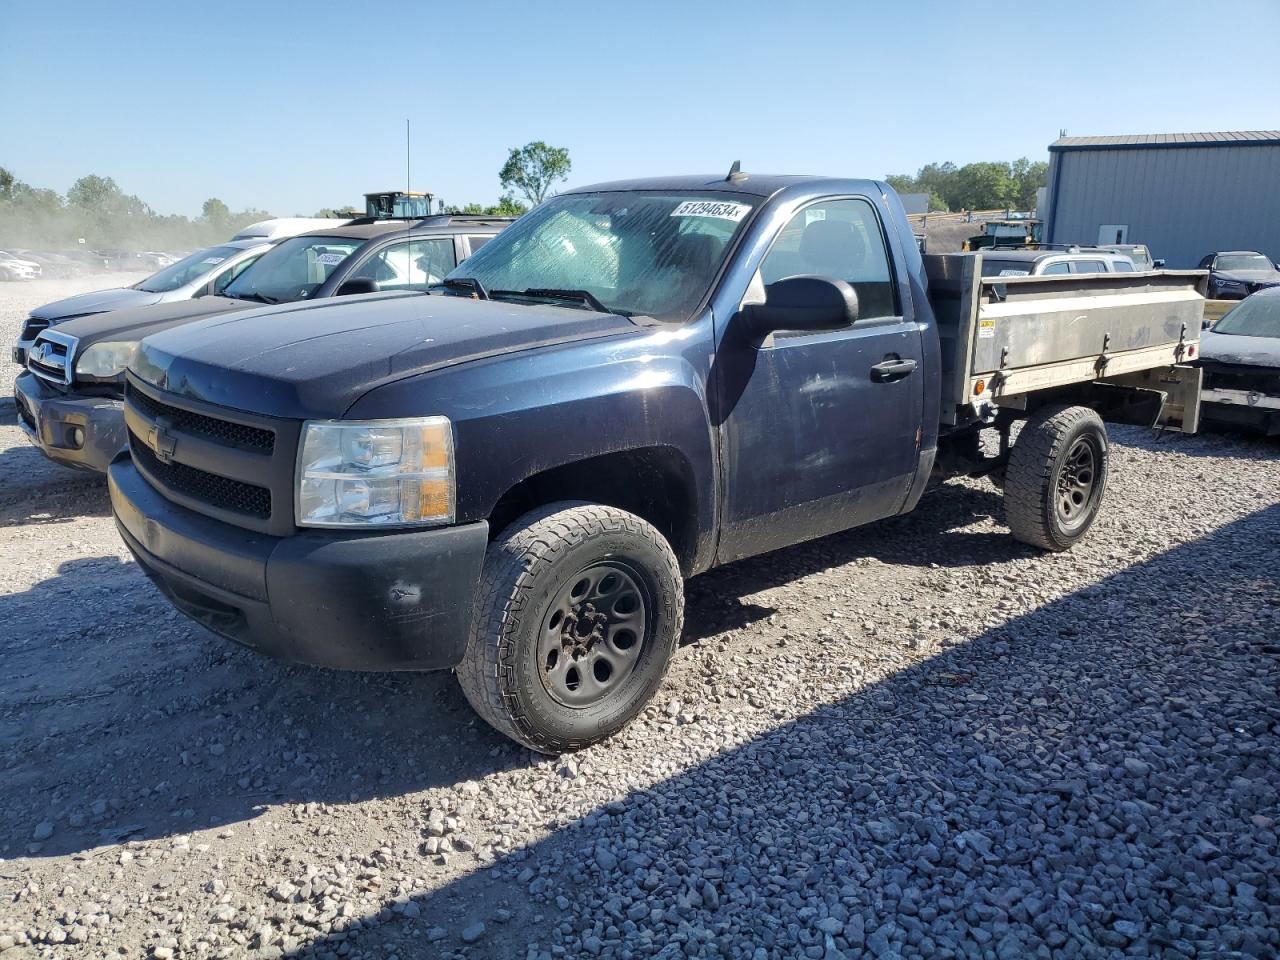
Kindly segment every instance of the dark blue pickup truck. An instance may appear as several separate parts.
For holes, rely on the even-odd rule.
[[[121,534],[144,569],[181,610],[216,632],[276,657],[346,669],[455,669],[470,703],[494,727],[540,752],[578,749],[620,730],[658,690],[683,626],[683,580],[715,566],[912,510],[927,487],[953,475],[990,475],[1003,486],[1013,535],[1045,549],[1064,550],[1084,535],[1097,514],[1107,479],[1108,442],[1102,418],[1195,428],[1194,360],[1203,306],[1203,273],[1152,272],[1080,277],[982,278],[980,255],[921,257],[899,200],[883,182],[742,174],[639,180],[573,190],[545,202],[486,245],[431,294],[357,297],[219,316],[145,339],[128,370],[125,409],[130,451],[109,467],[112,504]]]

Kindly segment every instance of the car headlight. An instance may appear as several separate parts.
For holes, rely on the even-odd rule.
[[[138,347],[138,342],[102,342],[91,345],[76,359],[75,372],[78,376],[105,379],[117,377],[130,363]]]
[[[297,468],[296,519],[299,526],[324,527],[429,525],[451,523],[454,518],[454,461],[451,423],[446,417],[362,421],[308,421],[304,424]]]

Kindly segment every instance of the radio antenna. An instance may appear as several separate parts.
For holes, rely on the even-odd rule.
[[[410,121],[407,117],[405,122],[406,150],[406,192],[405,203],[407,212],[412,213],[411,202],[411,159],[410,136]],[[412,272],[413,265],[412,256],[412,235],[413,219],[410,215],[406,247],[406,268],[408,275],[408,285],[411,293],[413,289]]]

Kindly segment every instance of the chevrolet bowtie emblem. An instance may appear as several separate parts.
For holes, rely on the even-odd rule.
[[[170,463],[176,448],[176,439],[162,426],[158,424],[150,426],[147,437],[147,445],[154,453],[157,459],[162,463]]]

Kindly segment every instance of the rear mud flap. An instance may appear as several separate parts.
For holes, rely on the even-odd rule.
[[[1201,387],[1203,372],[1200,368],[1179,364],[1174,366],[1129,373],[1096,381],[1094,387],[1116,387],[1116,402],[1106,405],[1099,411],[1106,420],[1180,431],[1189,434],[1197,433],[1199,427]]]

